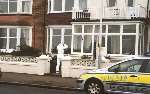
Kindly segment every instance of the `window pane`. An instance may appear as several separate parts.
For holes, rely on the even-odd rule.
[[[133,0],[128,0],[128,7],[133,7]]]
[[[108,33],[120,33],[120,26],[118,25],[109,25],[108,28]]]
[[[72,10],[72,9],[74,5],[74,0],[65,0],[65,11],[68,11]]]
[[[145,73],[150,73],[150,61],[149,59],[148,64],[145,69],[144,72]]]
[[[0,44],[0,49],[6,49],[6,47],[7,39],[5,38],[0,38],[0,42],[1,46]]]
[[[90,35],[85,35],[84,38],[84,43],[83,48],[84,46],[83,51],[85,53],[91,53],[92,51],[92,36]]]
[[[0,37],[6,37],[7,35],[7,28],[0,28]]]
[[[100,31],[100,25],[96,25],[95,28],[95,33],[99,33]],[[102,33],[106,33],[106,25],[103,25],[102,29]]]
[[[69,48],[65,49],[65,54],[70,54],[71,52],[71,44],[72,36],[64,36],[64,43],[68,45],[68,47]]]
[[[105,47],[105,36],[102,36],[102,47]]]
[[[8,2],[1,2],[0,0],[0,13],[8,13]]]
[[[123,33],[136,33],[136,25],[124,25],[123,28]]]
[[[99,33],[100,29],[100,25],[96,25],[95,28],[94,33]]]
[[[87,0],[79,0],[79,9],[82,10],[86,10],[87,8]]]
[[[132,60],[126,61],[122,63],[115,65],[108,69],[110,73],[111,72],[116,72],[114,71],[118,68],[119,69],[118,72],[141,72],[141,67],[143,63],[147,63],[146,62],[143,58],[143,60],[137,59],[139,60]]]
[[[49,13],[51,10],[51,0],[49,0],[49,7],[48,5],[49,9]]]
[[[22,1],[22,12],[30,12],[31,10],[31,1]]]
[[[64,35],[72,35],[72,29],[65,29],[65,31]]]
[[[9,12],[17,12],[17,1],[13,2],[10,2],[9,5]]]
[[[82,33],[82,26],[80,25],[75,25],[75,29],[74,32],[77,33]]]
[[[16,49],[16,42],[17,42],[16,38],[10,38],[9,49]]]
[[[17,29],[15,28],[10,28],[9,32],[10,30],[10,35],[8,36],[12,37],[16,37],[17,33]]]
[[[57,53],[57,47],[60,42],[61,44],[61,36],[53,36],[52,39],[52,50],[51,48],[52,53]]]
[[[73,46],[73,52],[81,52],[81,49],[82,37],[81,35],[74,35]]]
[[[91,25],[85,25],[84,28],[84,33],[92,33],[93,26]]]
[[[125,62],[120,64],[120,72],[140,72],[140,69],[142,65],[142,63],[145,63],[144,60],[129,60],[131,61],[127,61]]]
[[[109,0],[108,7],[114,7],[115,6],[117,1],[115,0]]]
[[[133,35],[128,36],[130,35],[126,36],[128,35],[122,37],[122,53],[125,54],[130,55],[134,55],[135,53],[135,38],[137,38]]]
[[[61,35],[61,29],[53,29],[53,35]]]
[[[108,36],[107,44],[107,48],[108,54],[120,54],[120,36]]]
[[[54,11],[62,11],[62,0],[54,0]]]
[[[20,44],[21,45],[29,45],[29,33],[30,29],[24,28],[22,28],[21,31]]]

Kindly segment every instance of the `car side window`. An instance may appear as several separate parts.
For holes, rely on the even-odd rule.
[[[116,68],[117,70],[117,72],[139,72],[142,65],[144,61],[145,60],[141,60],[139,59],[137,60],[132,60],[126,61],[114,66],[109,69],[110,72],[116,72]]]
[[[146,65],[144,69],[145,69],[144,72],[145,73],[150,73],[150,60],[149,60],[147,65]]]

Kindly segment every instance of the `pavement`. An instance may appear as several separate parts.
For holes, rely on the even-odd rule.
[[[59,75],[53,74],[48,74],[43,76],[30,74],[16,73],[8,73],[4,72],[6,73],[2,73],[2,76],[0,80],[0,83],[5,84],[17,85],[21,85],[35,87],[50,88],[56,89],[69,90],[78,90],[77,87],[76,78],[63,78]]]

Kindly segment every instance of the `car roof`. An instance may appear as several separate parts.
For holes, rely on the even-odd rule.
[[[124,59],[113,64],[109,66],[108,67],[108,68],[121,63],[127,61],[135,59],[145,59],[145,60],[149,59],[150,61],[150,57],[144,56],[132,56],[128,57]]]
[[[132,59],[150,59],[150,57],[144,56],[134,56],[136,57],[132,57]]]

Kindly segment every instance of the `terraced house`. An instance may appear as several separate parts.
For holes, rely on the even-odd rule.
[[[41,49],[48,53],[56,54],[57,52],[56,47],[60,42],[64,42],[68,45],[67,54],[74,55],[86,55],[93,56],[95,48],[97,41],[101,47],[105,47],[107,54],[114,56],[135,55],[140,55],[150,50],[149,11],[149,0],[0,0],[0,50],[3,51],[10,52],[16,49],[16,47],[25,44],[37,48]]]

